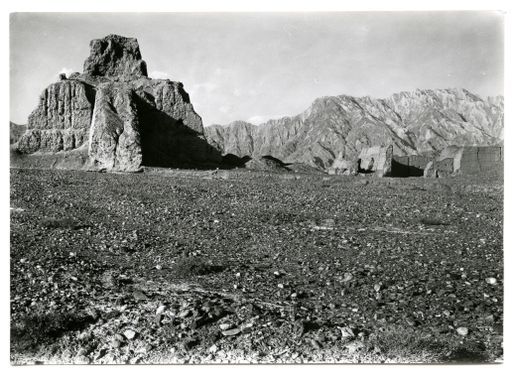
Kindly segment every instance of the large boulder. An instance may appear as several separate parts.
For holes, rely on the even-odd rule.
[[[141,56],[137,40],[109,34],[106,38],[91,41],[91,54],[84,63],[84,74],[74,73],[67,78],[51,85],[42,93],[38,106],[29,117],[27,131],[18,141],[18,151],[24,154],[65,152],[87,146],[89,159],[87,167],[106,170],[137,171],[144,165],[170,167],[209,165],[220,163],[221,159],[220,153],[208,144],[205,138],[201,117],[195,112],[182,83],[168,80],[147,78],[146,65]]]

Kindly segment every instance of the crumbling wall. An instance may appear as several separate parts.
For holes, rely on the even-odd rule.
[[[484,172],[499,171],[503,169],[503,151],[502,147],[496,146],[491,146],[487,147],[464,147],[459,168],[461,174],[472,174]]]
[[[409,156],[409,167],[413,167],[417,169],[419,169],[423,171],[428,163],[431,159],[431,158],[425,156],[417,155],[413,155]]]
[[[437,157],[420,155],[413,155],[403,156],[393,155],[393,149],[391,144],[390,146],[376,146],[363,148],[360,152],[357,161],[357,172],[362,173],[374,173],[379,176],[406,177],[420,176],[431,177],[445,177],[459,173],[464,174],[491,173],[503,171],[503,146],[470,146],[466,147],[456,146],[449,146],[442,150]],[[345,160],[341,156],[335,161],[329,170],[329,174],[354,174],[353,162]]]
[[[499,146],[470,146],[466,147],[450,146],[441,151],[440,155],[425,168],[424,177],[442,177],[453,174],[471,174],[503,172],[503,147]]]
[[[404,177],[423,176],[425,168],[431,159],[427,157],[419,155],[401,156],[393,155],[392,171],[391,175],[395,177]]]
[[[364,147],[361,151],[358,158],[359,172],[366,173],[374,173],[380,177],[386,176],[390,176],[392,171],[393,149],[393,145],[383,146]]]
[[[343,159],[340,153],[340,157],[336,158],[332,165],[328,170],[328,174],[333,175],[353,175],[357,174],[358,170],[357,161]]]
[[[447,158],[442,160],[434,160],[428,163],[424,171],[424,177],[432,177],[436,178],[443,177],[448,177],[454,173],[454,158]]]

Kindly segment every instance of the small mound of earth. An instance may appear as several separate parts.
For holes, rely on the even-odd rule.
[[[268,155],[267,156],[257,157],[252,159],[245,163],[245,167],[248,169],[264,171],[286,172],[290,171],[282,161],[278,159]]]
[[[246,162],[250,161],[251,160],[250,156],[239,157],[233,154],[227,154],[222,157],[221,165],[224,167],[229,168],[243,168]]]
[[[286,164],[286,168],[294,172],[294,173],[311,174],[325,174],[325,172],[319,169],[309,165],[302,163],[289,163],[291,164]]]

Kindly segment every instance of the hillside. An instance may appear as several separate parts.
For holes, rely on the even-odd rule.
[[[369,97],[355,97],[344,95],[317,98],[309,108],[299,115],[269,121],[259,126],[240,121],[234,122],[226,126],[216,125],[204,128],[207,141],[225,155],[230,153],[241,157],[247,155],[254,156],[271,155],[288,163],[303,163],[325,169],[330,166],[335,158],[342,152],[346,158],[352,158],[365,146],[392,144],[396,155],[424,154],[439,151],[450,145],[490,145],[503,142],[503,114],[504,102],[502,96],[482,98],[464,89],[419,90],[409,92],[401,92],[384,99],[376,99]]]
[[[27,128],[27,126],[14,123],[15,122],[10,122],[10,144],[12,144],[16,143],[25,132]]]

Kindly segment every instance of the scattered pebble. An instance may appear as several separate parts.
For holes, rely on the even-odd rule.
[[[167,194],[169,186],[180,187],[172,193],[181,199],[156,206],[141,195],[134,196],[134,202],[144,201],[143,212],[128,205],[125,226],[112,227],[91,217],[93,228],[74,231],[64,228],[47,233],[30,229],[32,215],[13,216],[11,305],[13,323],[41,310],[69,314],[83,313],[89,325],[57,339],[57,345],[67,344],[67,337],[82,341],[79,354],[96,361],[111,363],[138,359],[134,353],[148,353],[140,344],[152,344],[154,354],[175,349],[171,360],[202,361],[208,353],[214,361],[232,360],[231,354],[241,349],[259,361],[287,361],[298,358],[304,362],[324,360],[324,352],[337,351],[343,356],[354,352],[382,327],[401,327],[422,336],[428,331],[435,341],[448,333],[460,342],[469,339],[499,347],[502,322],[502,276],[497,265],[501,258],[499,237],[489,235],[486,247],[478,240],[500,224],[500,215],[482,215],[481,228],[458,226],[430,228],[431,233],[415,233],[417,225],[409,225],[415,202],[397,190],[405,206],[394,207],[393,193],[382,202],[384,211],[379,211],[380,219],[393,209],[389,223],[374,223],[369,211],[380,210],[361,198],[351,203],[330,201],[329,191],[309,203],[331,208],[337,224],[335,232],[312,232],[304,217],[322,214],[311,206],[302,211],[294,208],[296,196],[283,195],[276,212],[260,211],[254,221],[245,221],[243,228],[250,230],[267,227],[258,234],[260,241],[232,220],[230,209],[237,210],[237,220],[249,219],[236,205],[244,202],[236,187],[215,192],[207,185],[194,185],[180,179],[167,179],[162,191]],[[219,269],[205,267],[200,273],[174,278],[175,267],[155,274],[155,271],[182,258],[202,260],[205,265],[220,265]],[[212,204],[224,225],[215,227],[203,217],[210,209],[202,207],[203,198],[215,198]],[[136,215],[155,220],[156,226],[141,224],[135,242],[129,243]],[[114,201],[102,200],[109,208],[100,214],[110,215],[114,224],[120,212]],[[450,196],[454,207],[460,206],[460,213],[453,213],[454,223],[469,207],[464,200]],[[223,251],[235,242],[239,241],[248,251]],[[83,302],[98,309],[97,317],[90,319]],[[218,209],[223,196],[228,194],[234,203]],[[170,226],[183,230],[183,236],[165,232]],[[121,249],[125,245],[140,249],[129,255]],[[289,243],[272,242],[274,235],[284,236]],[[72,348],[66,360],[72,362],[79,356]],[[167,286],[178,287],[191,286],[184,291],[165,290]],[[157,252],[169,243],[169,256]],[[497,355],[494,346],[488,346],[485,354]],[[278,259],[269,249],[273,245],[280,250]],[[343,188],[344,180],[332,185],[332,190]],[[372,180],[371,188],[378,189],[379,180]],[[490,200],[490,209],[502,209]],[[470,335],[465,326],[474,321]],[[391,225],[405,232],[392,232]],[[358,232],[356,226],[365,226],[365,231]],[[94,256],[94,250],[101,250],[101,256]],[[197,206],[188,204],[189,200],[198,202]],[[89,338],[84,331],[95,333]],[[76,204],[77,215],[82,204]],[[206,290],[196,293],[195,287]],[[71,186],[79,184],[78,178]]]
[[[148,297],[142,292],[137,290],[133,292],[133,296],[136,301],[144,301],[148,300]]]
[[[242,332],[241,331],[239,328],[232,328],[234,329],[225,330],[227,331],[222,331],[222,334],[225,336],[232,336],[237,335]]]
[[[192,311],[188,309],[181,311],[178,316],[178,317],[182,319],[187,317],[192,314]]]
[[[457,330],[456,330],[459,335],[463,336],[467,336],[469,332],[469,331],[467,327],[458,327]]]
[[[229,330],[232,326],[232,324],[228,323],[223,323],[219,325],[220,330],[224,331]]]
[[[130,329],[123,331],[123,335],[129,340],[131,340],[135,338],[137,334],[137,332],[131,329]]]
[[[166,307],[165,305],[161,305],[157,308],[156,313],[158,315],[159,315],[163,313],[165,311]]]
[[[361,342],[357,340],[355,340],[345,345],[345,347],[348,351],[349,354],[353,354],[355,353],[364,347],[364,344]]]
[[[339,327],[340,330],[343,338],[351,338],[355,337],[355,335],[351,328],[347,327]]]
[[[313,339],[311,339],[310,342],[314,349],[319,350],[321,349],[321,345],[320,344],[317,340]]]
[[[497,282],[496,278],[492,277],[487,278],[485,279],[486,283],[490,284],[491,285],[495,285]]]

